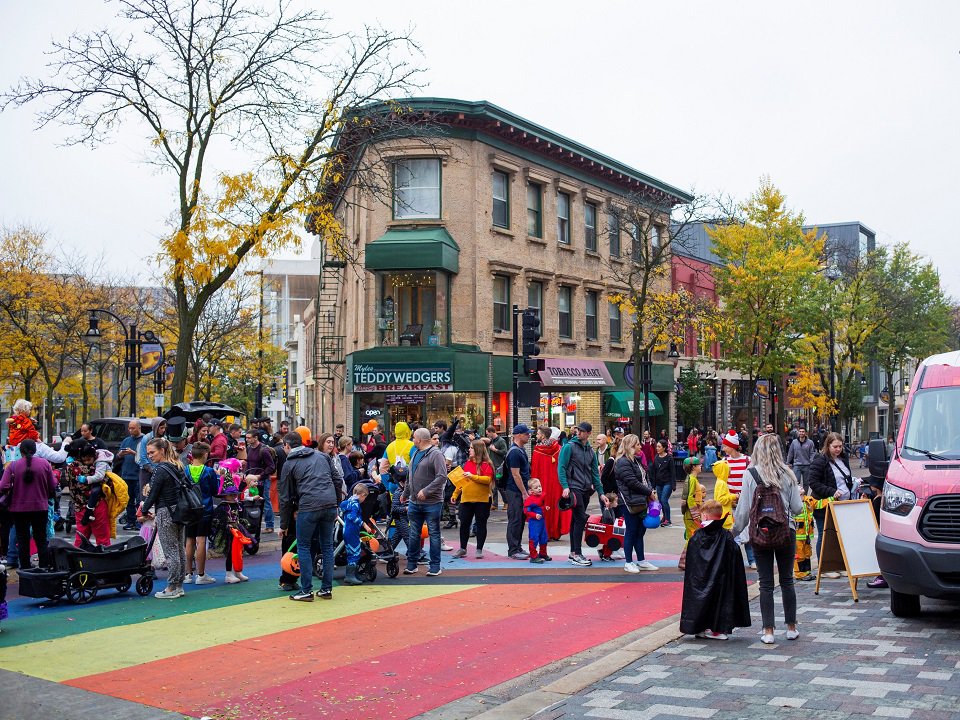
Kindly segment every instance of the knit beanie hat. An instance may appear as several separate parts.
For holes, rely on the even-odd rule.
[[[730,448],[739,449],[739,436],[731,429],[723,438],[722,445]]]

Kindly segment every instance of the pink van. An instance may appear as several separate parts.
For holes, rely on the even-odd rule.
[[[883,466],[887,465],[876,548],[880,569],[891,590],[891,611],[898,617],[916,616],[920,611],[920,596],[960,600],[960,351],[931,356],[919,365],[907,398],[895,445],[889,449],[881,439],[870,442],[869,457],[871,475],[883,478]]]

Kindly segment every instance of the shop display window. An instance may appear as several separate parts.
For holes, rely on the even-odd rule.
[[[415,345],[446,345],[448,341],[447,313],[449,277],[447,273],[435,271],[399,270],[386,272],[377,272],[377,345],[382,346],[396,346],[401,343]]]
[[[469,429],[478,428],[482,433],[486,426],[486,393],[474,392],[455,392],[453,393],[432,393],[427,396],[426,407],[426,422],[428,427],[438,420],[442,420],[448,423],[454,418],[464,418],[462,426]]]

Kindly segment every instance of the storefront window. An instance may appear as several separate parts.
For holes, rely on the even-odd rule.
[[[540,406],[538,413],[538,423],[566,430],[574,426],[579,422],[577,416],[581,394],[577,392],[567,392],[559,391],[555,393],[541,393]]]
[[[448,423],[454,418],[463,418],[462,427],[469,429],[477,429],[482,433],[486,427],[486,397],[485,393],[472,392],[468,393],[431,393],[427,395],[426,410],[426,427],[431,426],[436,420],[442,420]]]
[[[508,431],[509,416],[510,410],[510,395],[506,392],[497,392],[492,396],[491,403],[491,420],[489,424],[496,428],[498,433],[503,433]]]
[[[448,275],[444,272],[404,270],[377,273],[377,344],[381,346],[396,346],[400,344],[421,345],[446,345],[448,340],[447,315]]]

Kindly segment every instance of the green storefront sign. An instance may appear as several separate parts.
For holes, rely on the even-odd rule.
[[[453,391],[453,371],[451,363],[384,364],[376,363],[355,363],[352,370],[353,392],[399,392],[422,391]]]

